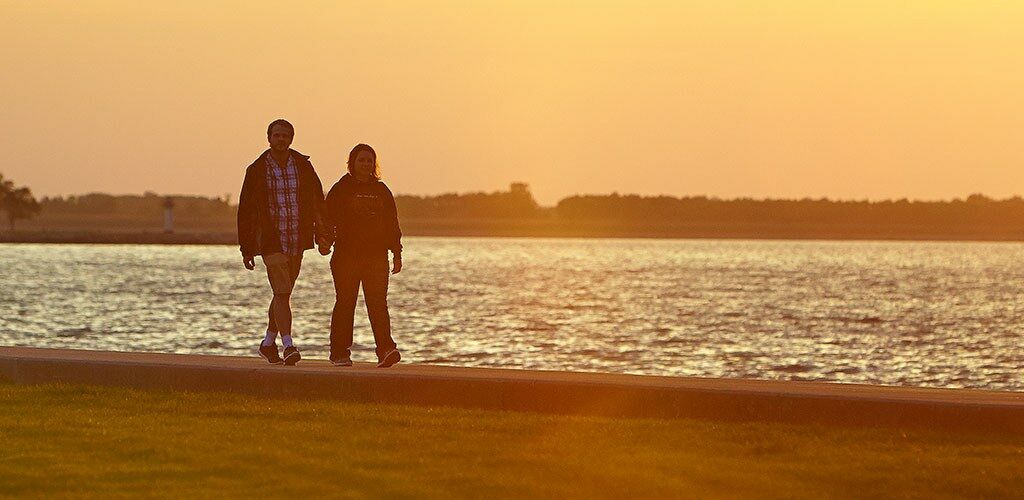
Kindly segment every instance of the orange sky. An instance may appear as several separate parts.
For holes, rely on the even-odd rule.
[[[326,185],[338,179],[349,147],[363,141],[378,148],[387,182],[395,192],[421,194],[505,189],[510,181],[526,181],[545,205],[575,193],[707,194],[725,197],[950,198],[980,192],[1002,198],[1024,190],[1024,1],[826,1],[502,2],[466,1],[346,2],[168,2],[104,1],[0,1],[6,20],[0,42],[0,142],[6,154],[0,172],[42,195],[90,192],[237,194],[244,166],[265,148],[265,126],[272,119],[285,116],[297,126],[295,148],[310,155]]]

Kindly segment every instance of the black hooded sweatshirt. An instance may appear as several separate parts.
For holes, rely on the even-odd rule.
[[[365,182],[360,181],[350,174],[345,174],[331,189],[325,201],[325,222],[329,233],[333,235],[335,254],[365,256],[386,255],[387,249],[398,255],[402,250],[401,233],[394,196],[384,183],[375,179]]]

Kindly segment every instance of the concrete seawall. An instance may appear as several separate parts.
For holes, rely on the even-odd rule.
[[[297,398],[329,398],[350,401],[443,406],[561,414],[797,423],[856,426],[879,426],[924,429],[1024,433],[1024,393],[974,390],[914,388],[804,382],[689,378],[472,368],[403,364],[384,370],[361,362],[350,368],[333,367],[324,361],[304,361],[295,367],[271,366],[258,358],[0,347],[0,378],[19,384],[62,382],[148,389],[234,392],[263,396]]]

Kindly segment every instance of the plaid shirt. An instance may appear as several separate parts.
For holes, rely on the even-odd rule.
[[[286,167],[281,168],[269,152],[266,156],[267,169],[266,177],[271,219],[279,230],[282,253],[289,255],[298,255],[302,253],[299,247],[299,215],[298,192],[298,170],[290,153]]]

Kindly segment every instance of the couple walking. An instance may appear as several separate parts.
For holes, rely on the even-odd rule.
[[[333,187],[325,199],[321,182],[308,157],[290,149],[295,129],[287,120],[276,120],[268,126],[267,135],[270,147],[247,168],[239,199],[237,225],[243,264],[248,271],[255,269],[255,256],[262,257],[273,294],[268,313],[268,328],[259,348],[260,355],[272,364],[295,365],[302,357],[293,340],[290,296],[300,271],[304,251],[316,245],[321,255],[333,253],[330,264],[336,295],[330,326],[330,361],[336,366],[351,366],[354,314],[360,283],[374,336],[379,367],[390,367],[402,358],[392,337],[387,301],[389,274],[402,271],[401,234],[393,194],[381,180],[375,149],[365,144],[356,145],[349,153],[346,172]],[[389,268],[387,250],[393,253],[393,268]],[[284,353],[279,352],[276,340],[280,335]]]

